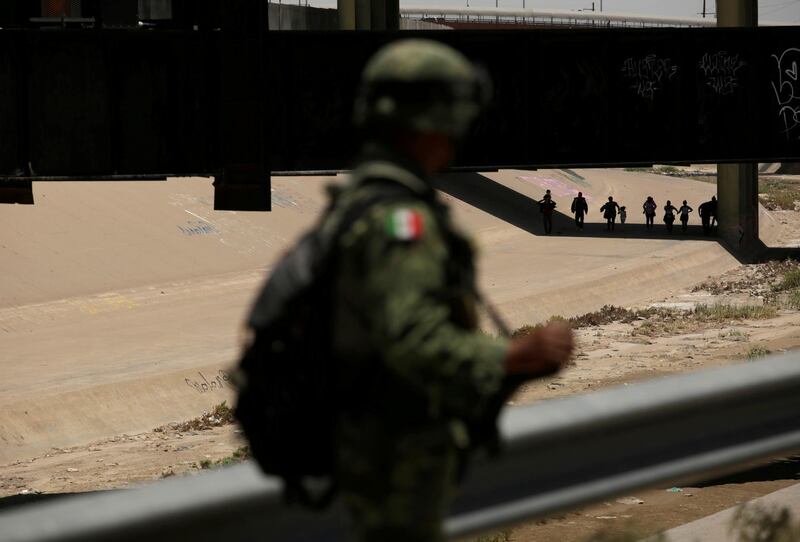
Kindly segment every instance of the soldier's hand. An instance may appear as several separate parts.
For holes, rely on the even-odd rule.
[[[568,326],[562,323],[551,323],[528,335],[513,339],[505,363],[506,374],[535,377],[547,375],[558,371],[566,365],[572,354],[574,346],[572,331]]]

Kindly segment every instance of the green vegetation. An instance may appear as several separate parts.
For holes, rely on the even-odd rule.
[[[793,520],[791,513],[788,509],[781,507],[766,507],[754,504],[746,504],[739,507],[729,527],[730,534],[735,536],[735,542],[792,542],[800,540],[800,524]]]
[[[800,183],[793,180],[783,178],[761,177],[759,180],[759,200],[768,210],[795,210],[795,201],[800,201]]]
[[[229,456],[221,459],[215,462],[215,465],[220,465],[222,466],[239,463],[248,459],[251,457],[249,446],[242,446],[236,450]]]
[[[640,312],[634,311],[619,307],[609,305],[605,305],[601,309],[575,317],[568,319],[573,328],[592,327],[619,321],[620,322],[629,323],[638,318]]]
[[[210,459],[202,459],[198,465],[199,469],[208,469],[213,467],[224,466],[239,463],[248,459],[251,457],[249,446],[242,446],[236,450],[229,456],[223,458],[212,462]]]
[[[765,300],[771,304],[781,308],[785,308],[795,310],[800,310],[800,267],[798,267],[798,263],[792,260],[787,260],[784,262],[780,262],[781,270],[776,280],[771,281],[772,283],[764,293]]]
[[[748,335],[736,329],[732,329],[727,331],[723,331],[718,334],[719,339],[725,339],[733,341],[740,341],[745,342],[749,340]]]
[[[534,325],[524,325],[517,329],[512,332],[511,336],[513,337],[524,336],[535,332],[541,329],[546,325],[553,322],[565,322],[570,325],[570,320],[558,315],[553,315],[544,322],[541,322]]]
[[[473,541],[475,542],[511,542],[512,540],[511,536],[509,531],[505,530],[500,532],[481,536]]]
[[[800,288],[800,269],[793,269],[795,270],[788,271],[783,277],[780,283],[779,283],[773,287],[773,291],[783,291],[792,290]]]
[[[796,310],[800,310],[800,290],[794,290],[787,295],[784,300],[784,306],[791,309]]]
[[[651,167],[636,167],[624,168],[624,171],[630,172],[649,173],[673,176],[687,176],[686,172],[677,167],[669,165],[658,165]]]
[[[753,360],[759,358],[769,355],[771,351],[763,347],[757,346],[752,346],[745,355],[748,360]]]
[[[567,318],[557,315],[551,316],[546,322],[533,325],[526,325],[519,328],[512,333],[512,337],[526,335],[534,332],[540,329],[548,323],[555,322],[564,322],[574,329],[597,326],[614,322],[620,322],[629,323],[639,318],[644,314],[648,315],[652,313],[653,309],[646,309],[643,311],[631,311],[627,309],[610,305],[605,305],[599,310],[573,317]]]
[[[649,542],[666,542],[665,535],[660,534],[648,537],[646,534],[636,530],[629,530],[627,529],[620,532],[606,531],[602,531],[594,533],[584,540],[587,542],[639,542],[646,539]]]
[[[705,321],[725,321],[747,319],[764,319],[773,318],[777,315],[777,311],[776,307],[769,305],[743,305],[715,304],[713,305],[699,305],[695,308],[694,315],[697,319]]]
[[[674,166],[665,165],[663,166],[657,166],[655,169],[657,173],[667,175],[679,175],[683,173],[680,169]]]
[[[631,334],[649,336],[674,334],[696,328],[698,322],[715,323],[747,319],[767,319],[777,317],[777,307],[773,305],[744,305],[714,304],[712,305],[699,305],[691,312],[662,308],[649,308],[638,310],[633,310],[607,305],[596,311],[566,319],[560,316],[553,316],[544,323],[522,326],[513,332],[513,337],[534,333],[549,322],[558,321],[565,322],[574,329],[593,327],[616,322],[623,323],[637,323]],[[734,340],[747,340],[747,336],[740,332],[730,331],[728,337]],[[797,297],[798,306],[800,306],[800,292]]]

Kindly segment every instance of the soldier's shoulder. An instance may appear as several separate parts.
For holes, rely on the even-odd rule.
[[[363,217],[366,227],[364,233],[373,238],[388,242],[411,243],[438,239],[439,231],[434,212],[428,203],[419,199],[410,198],[393,201],[379,202],[369,208]]]

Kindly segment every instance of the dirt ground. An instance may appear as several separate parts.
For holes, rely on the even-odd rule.
[[[680,294],[651,304],[644,316],[630,315],[628,324],[620,321],[576,329],[578,352],[573,365],[556,377],[529,383],[512,402],[522,404],[665,375],[740,362],[750,356],[800,347],[800,311],[780,308],[772,318],[745,320],[703,321],[692,319],[684,310],[699,304],[761,305],[769,295],[770,288],[787,269],[769,264],[741,267]],[[231,423],[202,429],[183,427],[176,423],[136,435],[122,435],[71,448],[53,449],[45,454],[0,466],[0,495],[7,506],[43,494],[58,494],[119,488],[176,475],[189,475],[227,459],[244,444],[240,430]],[[516,541],[582,541],[629,531],[647,535],[697,519],[795,483],[800,475],[800,459],[789,458],[752,467],[736,475],[679,488],[655,488],[514,528],[501,536]]]

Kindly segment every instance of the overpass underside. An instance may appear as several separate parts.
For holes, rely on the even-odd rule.
[[[99,26],[97,21],[78,27],[39,28],[27,17],[4,15],[0,37],[0,112],[5,120],[0,141],[0,200],[32,204],[31,181],[70,179],[142,179],[192,175],[216,176],[216,209],[269,209],[269,174],[347,170],[358,140],[350,125],[351,107],[363,63],[378,47],[398,36],[393,31],[353,32],[268,32],[267,4],[238,0],[218,3],[187,3],[169,20],[146,26]],[[800,161],[800,84],[791,68],[800,61],[800,28],[775,28],[686,28],[465,31],[426,31],[413,34],[449,42],[486,67],[495,85],[494,102],[475,128],[454,168],[475,171],[503,168],[602,167],[700,163],[745,164],[721,168],[720,194],[721,225],[726,241],[751,253],[759,248],[738,240],[757,239],[755,176],[732,182],[727,171],[751,172],[755,163]],[[371,10],[350,13],[353,28],[390,28],[396,16],[367,2],[349,2]]]

